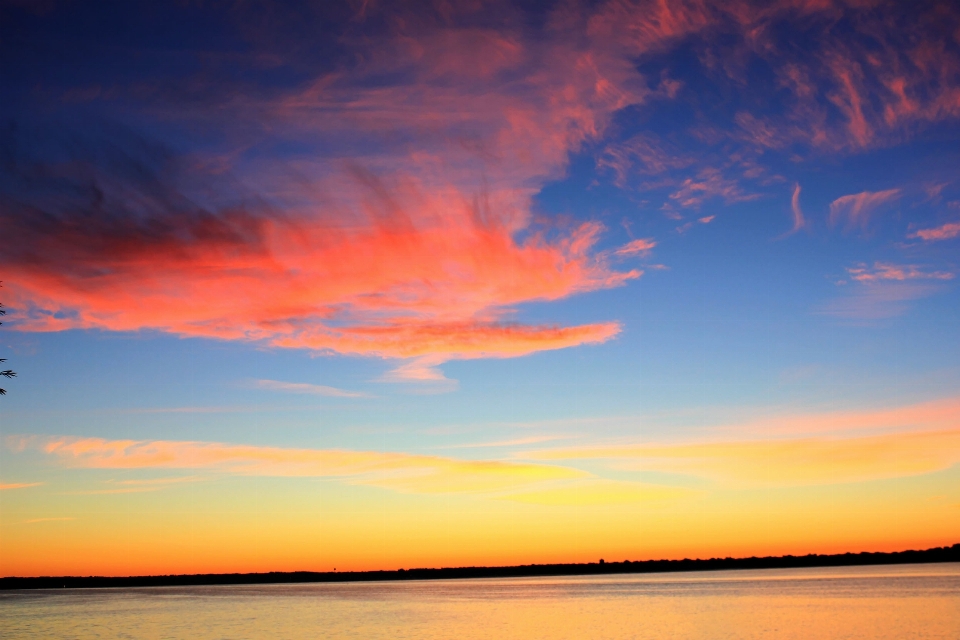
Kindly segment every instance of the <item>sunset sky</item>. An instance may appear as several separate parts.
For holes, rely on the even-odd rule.
[[[0,575],[122,574],[357,569],[892,550],[960,543],[960,8],[956,3],[805,0],[480,2],[42,1],[0,1],[0,299],[9,312],[0,331],[0,355],[17,374],[0,400]]]

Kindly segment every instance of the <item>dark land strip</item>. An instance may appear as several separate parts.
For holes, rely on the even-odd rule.
[[[563,576],[681,572],[747,569],[768,569],[960,562],[960,543],[952,546],[889,553],[869,552],[820,555],[732,558],[632,561],[571,564],[551,564],[492,567],[428,568],[350,572],[279,572],[236,574],[208,574],[108,577],[97,576],[39,577],[0,577],[0,590],[82,588],[120,588],[174,586],[240,585],[449,579]]]

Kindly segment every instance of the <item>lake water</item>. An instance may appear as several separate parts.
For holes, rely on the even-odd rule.
[[[89,638],[264,639],[350,638],[355,639],[617,639],[724,640],[773,639],[820,640],[960,640],[960,564],[817,569],[737,571],[585,577],[462,580],[410,582],[0,592],[0,637],[7,639]]]

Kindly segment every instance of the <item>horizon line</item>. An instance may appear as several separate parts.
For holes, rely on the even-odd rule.
[[[10,576],[0,577],[0,590],[30,590],[66,588],[91,588],[204,586],[389,581],[595,575],[631,573],[665,573],[705,571],[886,565],[960,562],[960,542],[949,546],[889,552],[849,552],[834,554],[818,554],[713,558],[606,561],[602,559],[591,563],[562,563],[495,566],[482,566],[353,571],[310,571],[197,574],[173,574],[138,576],[44,576],[28,577]]]

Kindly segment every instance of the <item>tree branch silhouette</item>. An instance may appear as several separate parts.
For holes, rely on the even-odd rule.
[[[16,373],[12,370],[8,369],[6,370],[0,371],[0,376],[8,378],[12,378],[16,377]],[[0,302],[0,316],[5,315],[7,310],[3,308],[3,304]],[[0,395],[6,395],[6,390],[0,387]],[[0,363],[6,362],[6,358],[0,358]],[[2,325],[1,321],[0,325]]]

